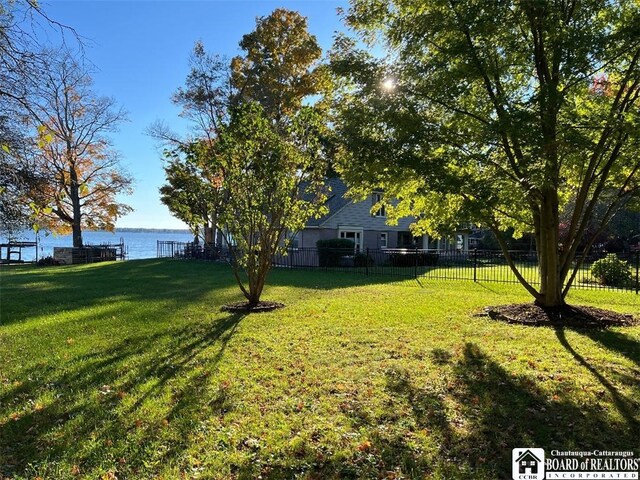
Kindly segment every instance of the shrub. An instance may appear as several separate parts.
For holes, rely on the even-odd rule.
[[[627,286],[632,283],[632,273],[627,263],[621,260],[614,254],[609,254],[604,258],[594,262],[591,268],[591,275],[602,285],[621,287]]]
[[[352,255],[354,254],[354,249],[355,245],[353,241],[348,239],[329,239],[325,240],[318,240],[316,244],[319,260],[319,266],[324,267],[340,266],[342,257]]]
[[[52,256],[48,256],[38,260],[37,264],[40,266],[56,266],[60,265],[60,262],[53,257]]]

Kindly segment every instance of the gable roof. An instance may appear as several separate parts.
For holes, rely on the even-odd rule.
[[[526,458],[529,459],[533,459],[538,462],[540,462],[540,458],[539,460],[530,450],[527,450],[521,454],[516,460],[516,462],[519,462]]]
[[[330,188],[330,192],[327,200],[324,205],[328,207],[328,214],[318,219],[310,219],[306,225],[307,227],[320,226],[326,221],[347,205],[353,201],[345,197],[348,189],[347,185],[340,178],[328,178],[325,183]]]

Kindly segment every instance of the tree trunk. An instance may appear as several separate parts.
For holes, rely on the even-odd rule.
[[[80,196],[77,172],[72,165],[69,170],[71,183],[70,186],[70,199],[72,203],[73,214],[72,225],[72,230],[73,248],[82,248],[83,246],[81,223],[81,214]]]
[[[217,210],[214,210],[211,215],[210,217],[211,227],[211,240],[213,247],[219,247],[217,239],[218,234],[217,231],[217,227],[218,219]]]
[[[563,279],[561,275],[560,261],[559,228],[558,201],[557,193],[550,189],[543,192],[543,199],[540,206],[539,226],[536,233],[536,245],[537,249],[541,284],[539,297],[536,299],[536,303],[545,307],[558,307],[565,304],[563,293]]]
[[[67,141],[66,155],[68,164],[70,184],[69,187],[70,198],[72,205],[72,223],[71,221],[73,248],[83,248],[81,225],[80,187],[80,186],[73,155],[73,148],[69,141]]]
[[[267,250],[262,250],[256,255],[253,272],[248,272],[249,276],[249,294],[247,298],[250,305],[254,306],[258,304],[266,282],[266,279],[271,267],[272,254]]]
[[[79,248],[83,247],[82,233],[80,223],[80,219],[75,217],[72,227],[73,248]]]
[[[260,302],[260,298],[264,287],[265,281],[265,275],[262,271],[257,271],[255,277],[249,279],[249,295],[247,296],[248,302],[250,306],[255,306]]]

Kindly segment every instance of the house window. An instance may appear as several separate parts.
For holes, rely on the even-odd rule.
[[[376,192],[375,191],[372,195],[372,206],[376,205],[377,204],[382,201],[383,196],[382,193]],[[378,217],[386,217],[386,210],[384,205],[381,205],[377,210],[372,213],[373,216]]]
[[[427,249],[434,250],[439,250],[439,241],[437,238],[433,238],[429,236],[428,239]]]
[[[414,242],[414,238],[410,231],[402,231],[398,233],[398,238],[397,242],[398,248],[411,248],[415,246]]]
[[[288,248],[293,249],[298,249],[299,247],[299,237],[298,232],[288,232],[287,235],[287,243]]]
[[[386,232],[382,232],[381,234],[380,232],[380,247],[381,249],[385,249],[388,248],[388,235]]]
[[[340,229],[338,234],[339,238],[352,240],[354,243],[356,252],[362,250],[362,238],[363,236],[362,229],[356,230],[358,229]]]

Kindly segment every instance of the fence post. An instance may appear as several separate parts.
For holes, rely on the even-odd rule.
[[[365,267],[365,274],[368,275],[369,275],[369,263],[368,265],[369,259],[369,247],[366,248]]]
[[[636,251],[636,294],[637,296],[639,291],[640,293],[640,249],[639,249],[637,250]]]
[[[473,279],[474,283],[477,283],[477,248],[474,248],[473,253]]]
[[[418,249],[416,245],[414,252],[414,278],[418,279]]]

